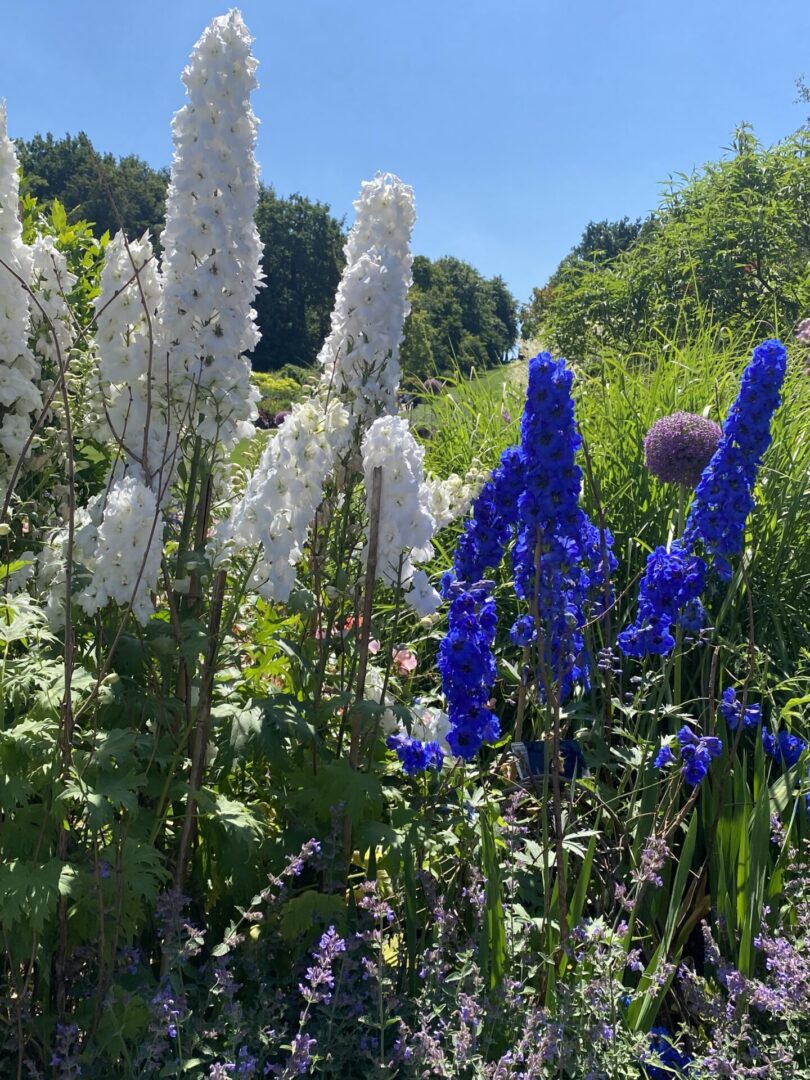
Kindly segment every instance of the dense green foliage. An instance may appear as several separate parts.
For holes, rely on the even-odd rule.
[[[313,361],[328,331],[335,293],[345,261],[342,250],[345,239],[342,224],[331,215],[328,205],[296,195],[281,199],[270,187],[261,191],[256,220],[264,251],[262,263],[266,283],[257,297],[256,306],[262,337],[253,355],[253,366],[258,371],[275,370],[287,364],[309,366]]]
[[[139,237],[147,230],[157,239],[163,223],[168,171],[155,169],[133,154],[116,159],[114,155],[97,151],[86,134],[81,132],[76,136],[66,135],[58,140],[50,133],[17,142],[18,154],[26,187],[30,193],[46,206],[57,200],[63,204],[71,222],[83,220],[91,223],[98,237],[107,232],[112,235],[122,226],[130,236]]]
[[[456,258],[446,257],[433,261],[417,255],[413,267],[414,285],[411,292],[412,311],[406,322],[401,358],[404,370],[421,376],[458,370],[468,373],[471,369],[483,370],[501,363],[514,346],[517,338],[517,304],[501,277],[486,279],[470,265]]]
[[[586,252],[565,260],[546,289],[536,290],[526,327],[572,358],[594,356],[603,346],[630,351],[661,333],[668,339],[686,340],[707,318],[721,325],[740,327],[755,322],[762,337],[774,326],[789,326],[804,314],[810,299],[810,166],[806,128],[768,149],[759,145],[748,128],[742,126],[735,135],[731,155],[690,176],[679,176],[670,183],[660,207],[645,224],[634,241],[611,257],[589,258]]]

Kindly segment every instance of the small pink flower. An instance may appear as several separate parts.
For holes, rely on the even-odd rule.
[[[378,655],[380,648],[380,642],[376,639],[370,639],[368,645],[368,651],[373,655]]]
[[[411,651],[404,648],[399,650],[395,650],[392,654],[394,665],[398,673],[402,676],[408,675],[414,671],[417,666],[418,661],[416,655]]]

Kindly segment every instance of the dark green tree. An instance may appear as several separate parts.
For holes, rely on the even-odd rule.
[[[262,188],[256,218],[258,230],[264,246],[263,265],[266,286],[259,291],[256,303],[262,338],[253,355],[254,369],[261,371],[277,370],[287,364],[306,366],[312,364],[328,331],[336,291],[344,264],[343,249],[344,240],[343,223],[333,217],[327,204],[310,200],[298,194],[282,199],[270,188]]]
[[[522,337],[528,339],[538,336],[545,315],[560,282],[585,267],[591,268],[609,263],[623,252],[631,248],[651,219],[632,219],[625,217],[617,221],[592,221],[588,223],[578,243],[562,261],[545,286],[533,288],[531,299],[521,308],[521,321]]]
[[[490,367],[502,361],[514,345],[517,338],[517,303],[501,277],[486,279],[471,265],[453,257],[445,257],[432,262],[424,256],[416,256],[413,266],[414,284],[411,293],[412,312],[406,321],[401,357],[404,370],[420,377],[453,370],[457,367],[463,371]]]
[[[156,240],[163,223],[168,173],[166,169],[155,169],[133,154],[119,158],[109,153],[101,154],[93,146],[88,136],[81,131],[77,136],[66,135],[58,140],[50,133],[17,142],[18,153],[27,190],[46,206],[50,206],[56,198],[66,207],[69,222],[90,221],[98,236],[108,231],[112,236],[122,225],[130,236],[139,236],[148,229]]]

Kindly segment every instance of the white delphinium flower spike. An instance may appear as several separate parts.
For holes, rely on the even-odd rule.
[[[259,392],[250,383],[250,366],[245,354],[254,348],[259,338],[253,301],[260,282],[261,245],[254,220],[258,199],[258,169],[254,153],[257,125],[250,103],[250,94],[257,84],[250,36],[238,10],[213,20],[197,43],[183,76],[189,100],[173,119],[174,156],[167,199],[166,226],[162,235],[164,291],[160,312],[163,350],[167,355],[174,391],[176,412],[198,435],[229,447],[240,437],[252,434]]]
[[[14,146],[7,134],[7,118],[5,102],[0,102],[0,495],[4,494],[11,475],[20,457],[31,430],[33,419],[43,405],[38,385],[38,367],[28,345],[30,329],[29,298],[25,286],[30,285],[32,272],[32,250],[22,241],[22,226],[19,215],[19,192],[18,161]]]
[[[32,272],[31,287],[34,295],[30,301],[31,328],[35,341],[34,348],[41,361],[48,363],[56,374],[61,359],[61,364],[67,364],[69,351],[73,341],[74,329],[66,298],[76,283],[77,276],[69,271],[65,255],[56,246],[54,237],[38,235],[32,245]]]
[[[231,554],[261,544],[262,553],[250,585],[266,598],[286,602],[295,583],[295,568],[302,556],[308,532],[323,496],[324,484],[334,468],[337,456],[344,444],[349,415],[341,402],[333,401],[326,406],[318,397],[295,405],[274,436],[270,438],[243,496],[234,506],[230,518],[219,528],[219,538]]]
[[[171,469],[168,423],[168,378],[165,358],[157,348],[158,310],[161,294],[161,282],[148,232],[139,240],[127,241],[119,231],[106,249],[99,294],[96,300],[96,340],[99,356],[99,384],[105,404],[105,416],[101,436],[104,441],[113,441],[119,453],[119,472],[125,470],[139,477],[157,494],[166,487]]]
[[[96,532],[92,582],[78,598],[78,602],[90,616],[111,602],[123,606],[131,604],[133,613],[143,625],[155,610],[150,594],[156,588],[160,571],[163,546],[163,519],[153,492],[134,476],[128,476],[113,482],[103,504],[103,516]]]
[[[386,585],[404,588],[406,600],[421,617],[433,614],[440,602],[440,597],[430,584],[424,571],[416,568],[414,564],[427,561],[433,554],[431,539],[435,531],[436,524],[428,509],[423,471],[424,451],[412,434],[406,419],[386,415],[375,420],[364,435],[362,443],[363,468],[369,517],[373,512],[374,469],[380,468],[381,478],[377,557],[377,575]]]
[[[385,174],[363,183],[360,196],[355,203],[356,219],[345,245],[346,265],[337,293],[331,320],[331,330],[317,358],[322,368],[321,384],[346,402],[359,424],[382,414],[394,413],[400,377],[399,352],[405,319],[410,311],[407,295],[412,282],[410,240],[415,218],[413,190],[395,176]]]

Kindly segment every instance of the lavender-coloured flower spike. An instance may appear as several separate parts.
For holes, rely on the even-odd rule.
[[[650,472],[663,482],[680,484],[692,488],[696,486],[704,469],[712,458],[722,433],[720,425],[702,415],[679,411],[655,421],[644,440],[645,462]]]

